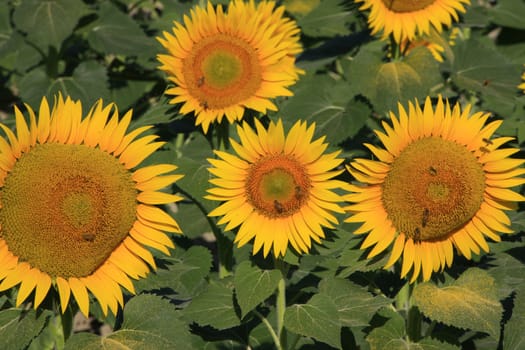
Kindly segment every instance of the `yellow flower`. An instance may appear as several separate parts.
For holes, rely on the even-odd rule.
[[[99,100],[91,109],[86,117],[82,118],[82,103],[58,95],[51,110],[46,99],[42,99],[37,118],[30,106],[26,106],[29,114],[29,124],[15,106],[16,134],[4,125],[0,124],[7,137],[0,137],[0,282],[0,291],[6,290],[20,284],[16,301],[17,306],[26,301],[34,289],[34,307],[38,308],[52,286],[58,290],[62,313],[67,309],[71,293],[85,316],[89,313],[88,289],[97,299],[105,315],[109,309],[115,314],[123,302],[121,286],[134,294],[134,288],[130,278],[136,279],[145,277],[151,268],[156,269],[153,257],[146,246],[168,254],[173,244],[163,231],[181,233],[177,223],[165,212],[154,205],[178,201],[181,197],[158,191],[179,179],[181,175],[162,175],[172,172],[177,167],[167,164],[153,165],[132,170],[164,143],[155,141],[155,134],[136,138],[151,127],[145,126],[125,134],[132,117],[131,110],[120,121],[116,107],[112,104],[105,106]]]
[[[370,10],[368,21],[370,27],[373,35],[381,32],[382,39],[385,39],[392,34],[396,43],[401,43],[405,40],[412,41],[418,35],[428,34],[432,27],[441,33],[444,25],[451,26],[452,20],[458,21],[458,12],[465,13],[465,5],[470,5],[470,0],[355,0],[359,3],[363,3],[359,9],[360,11]]]
[[[214,121],[220,122],[224,116],[231,122],[242,119],[246,107],[264,113],[268,110],[278,110],[270,98],[293,95],[286,87],[294,84],[302,70],[295,67],[295,55],[302,51],[299,41],[299,29],[293,20],[283,17],[284,6],[276,7],[273,1],[261,1],[256,5],[252,0],[247,3],[240,1],[231,1],[226,14],[219,4],[215,10],[209,2],[206,9],[197,6],[191,13],[191,18],[184,15],[184,25],[176,22],[172,33],[163,32],[165,38],[157,38],[170,54],[157,55],[162,64],[161,70],[165,71],[175,86],[167,90],[166,94],[176,96],[169,102],[175,104],[182,103],[180,113],[185,114],[193,112],[196,117],[196,125],[201,125],[205,133]]]
[[[221,205],[208,214],[212,216],[222,216],[218,223],[226,224],[225,231],[239,227],[234,241],[241,247],[254,238],[253,255],[262,248],[265,258],[273,246],[274,257],[284,256],[289,242],[297,253],[308,252],[311,247],[311,240],[318,242],[324,237],[323,227],[332,228],[339,222],[332,213],[345,213],[339,203],[343,201],[341,196],[332,190],[347,184],[332,179],[344,170],[332,170],[342,163],[342,159],[337,158],[339,151],[324,154],[328,144],[324,143],[325,137],[312,141],[315,125],[308,127],[305,122],[297,121],[285,137],[281,119],[277,123],[271,122],[267,131],[259,121],[255,120],[256,132],[245,122],[237,128],[241,143],[231,140],[231,144],[238,156],[220,151],[214,151],[220,159],[208,159],[213,166],[209,171],[217,177],[209,181],[216,186],[208,190],[207,199],[221,201]]]
[[[373,247],[368,254],[369,259],[392,246],[391,254],[385,268],[389,267],[402,257],[401,277],[405,277],[412,268],[412,282],[421,274],[426,282],[433,272],[440,271],[453,263],[453,246],[467,259],[471,258],[472,253],[479,254],[481,250],[489,252],[486,237],[500,242],[499,232],[510,233],[510,220],[504,211],[514,209],[517,201],[524,201],[525,197],[510,189],[525,182],[521,175],[525,173],[525,169],[520,167],[525,160],[508,158],[518,152],[517,148],[498,148],[512,137],[491,137],[503,121],[497,120],[487,123],[489,113],[478,112],[471,115],[471,104],[462,111],[458,104],[452,108],[440,98],[434,110],[428,97],[422,111],[417,102],[409,104],[408,112],[399,104],[399,116],[390,113],[392,125],[382,122],[386,132],[374,131],[386,149],[364,144],[378,160],[356,159],[346,168],[361,184],[351,184],[347,200],[352,203],[347,209],[352,215],[346,221],[363,223],[354,233],[366,235],[360,249]]]
[[[435,60],[441,63],[444,62],[444,58],[447,54],[446,49],[450,52],[450,47],[455,45],[455,40],[459,33],[459,28],[455,27],[450,32],[448,36],[448,41],[433,29],[430,30],[430,34],[417,38],[413,41],[405,40],[400,44],[400,50],[404,55],[408,55],[414,49],[418,47],[425,47],[431,53]]]

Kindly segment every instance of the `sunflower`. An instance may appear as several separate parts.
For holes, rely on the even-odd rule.
[[[339,222],[332,213],[344,213],[342,196],[332,191],[347,184],[340,181],[331,179],[345,170],[333,170],[343,162],[337,157],[340,151],[324,154],[328,144],[324,143],[325,137],[312,141],[315,125],[307,126],[306,122],[297,121],[285,136],[281,119],[277,123],[271,122],[267,131],[259,121],[255,120],[256,133],[246,122],[237,128],[241,144],[231,139],[231,144],[238,156],[220,151],[214,151],[220,159],[208,159],[213,166],[209,171],[217,177],[209,180],[215,187],[208,189],[207,199],[224,202],[210,213],[209,216],[223,216],[217,223],[226,225],[225,230],[231,230],[239,226],[235,239],[239,247],[254,239],[253,254],[256,254],[262,247],[265,258],[273,246],[274,257],[284,256],[289,242],[297,253],[308,252],[311,247],[311,239],[319,243],[324,236],[323,227],[332,228]]]
[[[168,74],[169,80],[176,85],[166,90],[166,94],[176,96],[169,102],[175,104],[182,103],[180,114],[186,114],[193,112],[196,117],[196,125],[202,125],[205,134],[212,122],[220,122],[225,115],[229,122],[242,119],[246,107],[264,113],[268,110],[278,110],[270,98],[293,95],[286,87],[295,83],[302,70],[295,67],[295,55],[302,51],[299,41],[299,29],[294,21],[283,16],[284,6],[275,7],[275,3],[271,1],[261,1],[256,5],[252,0],[247,3],[240,1],[231,1],[226,13],[219,4],[215,10],[209,1],[206,8],[197,7],[191,11],[190,17],[184,15],[184,25],[174,21],[173,33],[163,32],[164,38],[157,38],[170,54],[158,54],[158,59],[162,64],[159,68]]]
[[[422,35],[429,34],[430,28],[434,27],[440,34],[443,28],[443,25],[450,26],[453,20],[458,21],[458,12],[465,12],[465,5],[470,5],[470,0],[355,0],[359,3],[363,3],[359,9],[360,11],[371,10],[367,21],[372,31],[372,36],[382,31],[382,39],[385,39],[392,34],[396,43],[401,43],[405,40],[413,41],[417,35]]]
[[[62,313],[66,310],[72,293],[83,315],[89,314],[89,290],[98,300],[104,315],[109,308],[114,314],[123,303],[122,287],[134,294],[132,279],[142,278],[156,266],[152,255],[147,246],[168,254],[174,243],[164,232],[180,233],[179,226],[166,212],[155,206],[180,200],[179,196],[158,191],[179,179],[181,175],[166,175],[177,168],[173,165],[165,164],[153,165],[132,170],[164,143],[155,141],[156,135],[138,136],[152,127],[145,126],[125,134],[132,117],[131,110],[120,119],[114,104],[104,106],[101,100],[94,104],[86,117],[82,118],[82,103],[58,95],[51,110],[46,98],[42,99],[37,118],[31,107],[26,105],[29,116],[29,124],[19,109],[15,107],[16,134],[4,125],[0,125],[6,136],[0,138],[0,290],[4,291],[20,284],[16,301],[17,307],[34,292],[34,308],[38,307],[53,286],[58,292]]]
[[[448,36],[448,40],[446,39],[434,29],[430,29],[430,34],[421,37],[417,37],[414,41],[405,40],[399,44],[399,48],[403,55],[408,56],[412,50],[418,47],[425,47],[432,55],[436,61],[442,63],[447,55],[450,55],[450,47],[455,45],[457,37],[459,33],[459,28],[453,27]],[[390,51],[389,56],[393,55]],[[392,47],[389,48],[392,52]]]
[[[516,148],[499,148],[512,137],[491,137],[503,121],[497,120],[487,123],[490,114],[481,112],[471,114],[471,104],[462,111],[458,104],[452,108],[440,98],[434,110],[428,97],[422,111],[417,102],[409,104],[408,112],[399,104],[399,117],[390,112],[392,127],[383,121],[383,126],[386,132],[374,131],[386,149],[364,144],[376,156],[378,160],[356,159],[346,169],[362,184],[350,184],[350,193],[345,197],[351,204],[346,208],[352,215],[345,221],[363,224],[354,233],[366,235],[360,249],[373,247],[368,254],[368,258],[374,257],[392,245],[391,254],[385,268],[392,266],[402,256],[401,277],[405,277],[412,268],[411,283],[422,273],[423,280],[429,280],[432,273],[451,266],[453,260],[454,246],[466,259],[471,259],[472,253],[479,254],[481,250],[489,252],[486,236],[495,241],[501,241],[499,233],[511,233],[510,220],[504,211],[515,209],[517,201],[524,201],[524,197],[510,188],[525,183],[525,169],[520,167],[525,160],[508,158],[520,150]]]

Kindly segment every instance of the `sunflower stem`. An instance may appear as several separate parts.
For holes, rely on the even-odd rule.
[[[276,350],[282,350],[279,337],[266,317],[261,314],[257,311],[253,309],[253,313],[261,320],[268,330],[276,346]]]
[[[227,240],[225,236],[221,234],[219,237],[217,235],[218,260],[219,278],[222,279],[230,275],[231,274],[232,256],[231,257],[232,252],[231,241]]]
[[[217,126],[216,130],[217,144],[217,149],[223,151],[227,151],[230,147],[229,139],[230,129],[230,123],[225,119],[223,119]]]
[[[390,39],[390,43],[392,58],[394,60],[398,60],[401,56],[401,45],[397,43],[392,33],[389,37]]]
[[[275,267],[281,271],[281,277],[278,283],[277,290],[276,303],[277,325],[277,334],[280,342],[280,346],[282,349],[286,349],[287,337],[286,331],[284,327],[284,317],[286,306],[286,278],[289,266],[282,260],[276,257],[275,262]]]
[[[398,293],[396,297],[396,307],[398,311],[402,311],[405,315],[406,326],[406,334],[409,340],[416,342],[421,338],[421,322],[422,318],[420,312],[416,306],[412,304],[412,293],[416,283],[406,283],[401,289]]]

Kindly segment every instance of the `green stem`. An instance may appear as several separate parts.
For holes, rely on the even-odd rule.
[[[218,258],[218,266],[219,278],[225,278],[231,274],[233,259],[232,253],[233,251],[232,242],[226,238],[223,232],[216,226],[216,230],[213,231],[215,235],[216,239]],[[226,151],[231,147],[229,143],[230,123],[224,118],[221,123],[216,125],[215,129],[217,140],[217,150]]]
[[[222,279],[230,275],[231,274],[233,257],[232,256],[232,245],[231,241],[227,239],[221,231],[217,227],[217,230],[214,230],[217,246],[218,266],[219,278]]]
[[[253,313],[261,320],[268,330],[276,346],[276,350],[282,350],[279,337],[273,328],[268,320],[261,314],[257,311],[253,309]]]
[[[275,258],[275,267],[281,271],[281,278],[278,283],[277,290],[276,304],[277,322],[277,334],[279,338],[281,347],[286,350],[287,336],[286,331],[284,327],[284,317],[286,306],[286,278],[288,270],[288,266],[285,262],[278,258]]]
[[[392,33],[389,38],[390,38],[390,43],[392,58],[392,60],[398,60],[401,56],[401,49],[400,44],[397,43]]]
[[[230,131],[230,123],[225,119],[223,119],[220,124],[217,125],[216,129],[217,145],[217,149],[223,151],[227,151],[230,147],[229,137]]]
[[[401,310],[405,314],[406,326],[406,334],[409,340],[416,342],[421,338],[421,327],[422,317],[420,312],[416,306],[412,304],[412,293],[414,288],[416,284],[406,283],[401,289],[398,293],[396,297],[396,308],[399,312]]]

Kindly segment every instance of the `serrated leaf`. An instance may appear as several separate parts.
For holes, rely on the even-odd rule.
[[[490,20],[494,23],[497,24],[518,29],[525,29],[525,4],[523,1],[507,0],[498,0],[495,6],[489,7],[488,12]]]
[[[340,337],[341,329],[337,308],[333,301],[328,296],[316,294],[305,304],[295,304],[286,308],[284,319],[284,324],[285,328],[293,332],[307,337],[311,337],[317,340],[328,344],[337,348],[341,348],[341,341]]]
[[[13,308],[0,311],[0,336],[2,348],[7,349],[25,349],[35,337],[39,335],[49,320],[52,316],[52,312],[45,310],[39,311],[38,314],[32,309],[28,311],[17,308]]]
[[[119,110],[126,111],[139,101],[142,98],[152,89],[155,83],[154,81],[125,79],[125,82],[119,81],[110,91],[112,101],[119,107]],[[134,119],[138,124],[147,125],[166,123],[172,120],[172,116],[165,112],[172,106],[158,103],[149,108],[138,120]]]
[[[351,327],[367,326],[370,320],[377,310],[382,307],[390,304],[391,300],[381,295],[375,296],[371,294],[364,288],[353,283],[348,280],[337,278],[329,278],[321,281],[318,288],[320,294],[325,295],[333,301],[337,308],[341,325]]]
[[[341,36],[350,34],[350,29],[347,24],[353,19],[351,16],[351,12],[346,10],[344,3],[339,0],[323,0],[305,16],[300,18],[297,22],[303,34],[314,37],[331,37],[339,35]]]
[[[18,88],[20,92],[20,96],[24,101],[26,103],[34,107],[40,105],[40,102],[43,96],[47,96],[47,90],[50,85],[52,81],[47,75],[43,68],[37,68],[25,74],[18,82]]]
[[[388,255],[380,255],[371,259],[366,259],[366,252],[359,249],[361,239],[354,238],[354,241],[350,241],[349,249],[343,250],[337,260],[338,264],[341,268],[338,274],[338,277],[343,278],[347,277],[354,273],[359,271],[362,272],[377,270],[382,268],[386,263],[389,257]]]
[[[216,205],[202,198],[206,195],[206,190],[210,187],[209,180],[211,176],[207,169],[210,165],[206,158],[213,158],[214,156],[210,145],[206,138],[200,133],[193,133],[191,137],[186,140],[184,145],[176,150],[181,154],[175,161],[181,172],[186,175],[176,184],[186,192],[191,194],[192,198],[202,204],[208,209]],[[184,230],[184,221],[182,223]]]
[[[222,330],[240,325],[240,320],[235,309],[234,302],[233,288],[229,286],[225,285],[226,281],[222,280],[218,282],[211,281],[208,289],[193,299],[188,307],[184,309],[184,313],[187,318],[203,326],[209,325],[219,330]]]
[[[31,340],[30,346],[24,349],[29,350],[56,349],[64,349],[64,334],[68,334],[67,331],[67,326],[62,323],[63,319],[65,321],[69,315],[64,315],[54,315],[50,316],[45,326],[40,333],[40,334]]]
[[[263,301],[273,294],[282,276],[281,272],[278,270],[264,270],[252,265],[250,261],[245,261],[238,265],[234,275],[234,285],[238,303],[241,309],[241,317],[243,317]]]
[[[134,284],[137,291],[148,291],[159,290],[167,288],[171,289],[176,294],[176,298],[180,300],[188,299],[195,295],[204,288],[204,279],[208,274],[212,265],[212,258],[211,253],[207,248],[200,246],[192,246],[185,252],[180,248],[175,249],[175,257],[163,258],[164,266],[160,267],[156,272],[149,275],[148,278],[137,281]]]
[[[439,75],[438,65],[428,50],[424,48],[417,48],[410,52],[404,61],[396,61],[382,64],[375,78],[375,92],[372,96],[372,102],[378,111],[385,111],[392,110],[396,107],[398,102],[405,104],[415,98],[421,99],[428,95],[430,88],[437,83]]]
[[[451,344],[445,343],[429,338],[425,338],[416,343],[406,337],[405,320],[402,316],[393,310],[385,308],[381,310],[381,317],[387,317],[388,319],[382,326],[375,328],[370,332],[366,339],[368,341],[371,350],[459,350],[459,348]]]
[[[492,250],[490,251],[494,253],[491,257],[490,263],[491,267],[487,272],[494,278],[500,290],[499,295],[501,299],[505,298],[518,288],[525,284],[525,264],[514,257],[517,256],[525,256],[525,249],[522,242],[498,242]],[[504,246],[508,252],[501,250]]]
[[[96,101],[101,98],[107,103],[110,95],[107,86],[107,77],[106,68],[97,62],[93,61],[84,61],[78,65],[71,77],[59,77],[48,87],[47,91],[48,101],[52,101],[53,96],[60,91],[65,96],[70,96],[72,99],[81,100],[85,112],[87,112]]]
[[[464,41],[459,41],[453,48],[454,56],[454,60],[452,64],[452,73],[451,77],[454,83],[463,89],[475,91],[485,97],[485,105],[499,113],[509,114],[509,107],[515,103],[515,97],[520,80],[522,65],[511,61],[491,47],[483,45],[477,40],[471,39]]]
[[[65,350],[82,349],[96,350],[129,349],[139,350],[156,349],[191,349],[191,336],[188,330],[188,326],[180,319],[180,312],[165,299],[152,295],[143,294],[135,297],[128,301],[124,309],[123,320],[121,328],[106,336],[100,337],[85,333],[75,334],[66,341]]]
[[[80,0],[49,0],[45,1],[35,0],[24,0],[20,6],[16,7],[13,16],[13,21],[16,27],[24,32],[28,33],[28,40],[38,47],[44,52],[48,52],[48,46],[52,46],[59,50],[63,41],[72,33],[80,18],[87,13],[87,9],[84,3]]]
[[[520,350],[525,348],[525,333],[523,329],[525,322],[525,288],[522,288],[518,290],[514,297],[513,302],[512,315],[509,321],[505,324],[503,342],[503,349],[508,350]]]
[[[26,71],[29,68],[38,64],[42,59],[42,54],[32,45],[28,44],[23,36],[17,32],[12,32],[10,33],[0,34],[0,38],[4,39],[0,41],[0,66],[8,70],[16,70],[21,73]]]
[[[97,13],[99,17],[88,34],[87,39],[90,45],[97,51],[107,54],[114,54],[145,57],[149,58],[154,57],[159,47],[154,39],[147,36],[137,23],[128,16],[119,11],[111,2],[102,2]]]
[[[401,60],[397,60],[389,62],[383,62],[383,50],[375,43],[363,48],[349,64],[347,79],[365,96],[369,99],[374,106],[374,110],[381,113],[396,109],[398,102],[404,104],[417,98],[422,99],[428,95],[431,88],[438,84],[441,78],[438,64],[427,49],[423,47],[416,48]]]
[[[368,114],[362,115],[363,107],[356,104],[357,111],[352,109],[350,114],[346,109],[354,96],[351,92],[347,83],[343,81],[336,81],[325,75],[308,75],[300,80],[293,88],[294,96],[283,102],[279,109],[278,116],[283,118],[284,126],[289,128],[299,118],[310,123],[316,122],[316,131],[317,135],[325,135],[329,139],[331,144],[335,144],[356,133],[359,128],[364,125],[364,119]]]
[[[486,271],[475,268],[469,268],[459,278],[450,285],[441,288],[430,282],[417,285],[414,289],[413,294],[414,302],[425,315],[434,320],[460,328],[486,332],[495,339],[499,339],[500,327],[500,322],[503,310],[502,306],[497,296],[497,287],[494,280]]]
[[[71,76],[63,76],[54,80],[47,76],[46,72],[42,68],[35,69],[23,76],[19,82],[20,95],[26,103],[34,107],[39,105],[42,97],[46,96],[49,101],[53,101],[54,96],[60,91],[63,96],[69,96],[75,100],[81,100],[85,114],[97,99],[103,98],[107,104],[108,102],[109,91],[106,85],[107,79],[106,68],[100,64],[94,61],[84,61],[78,65]]]

